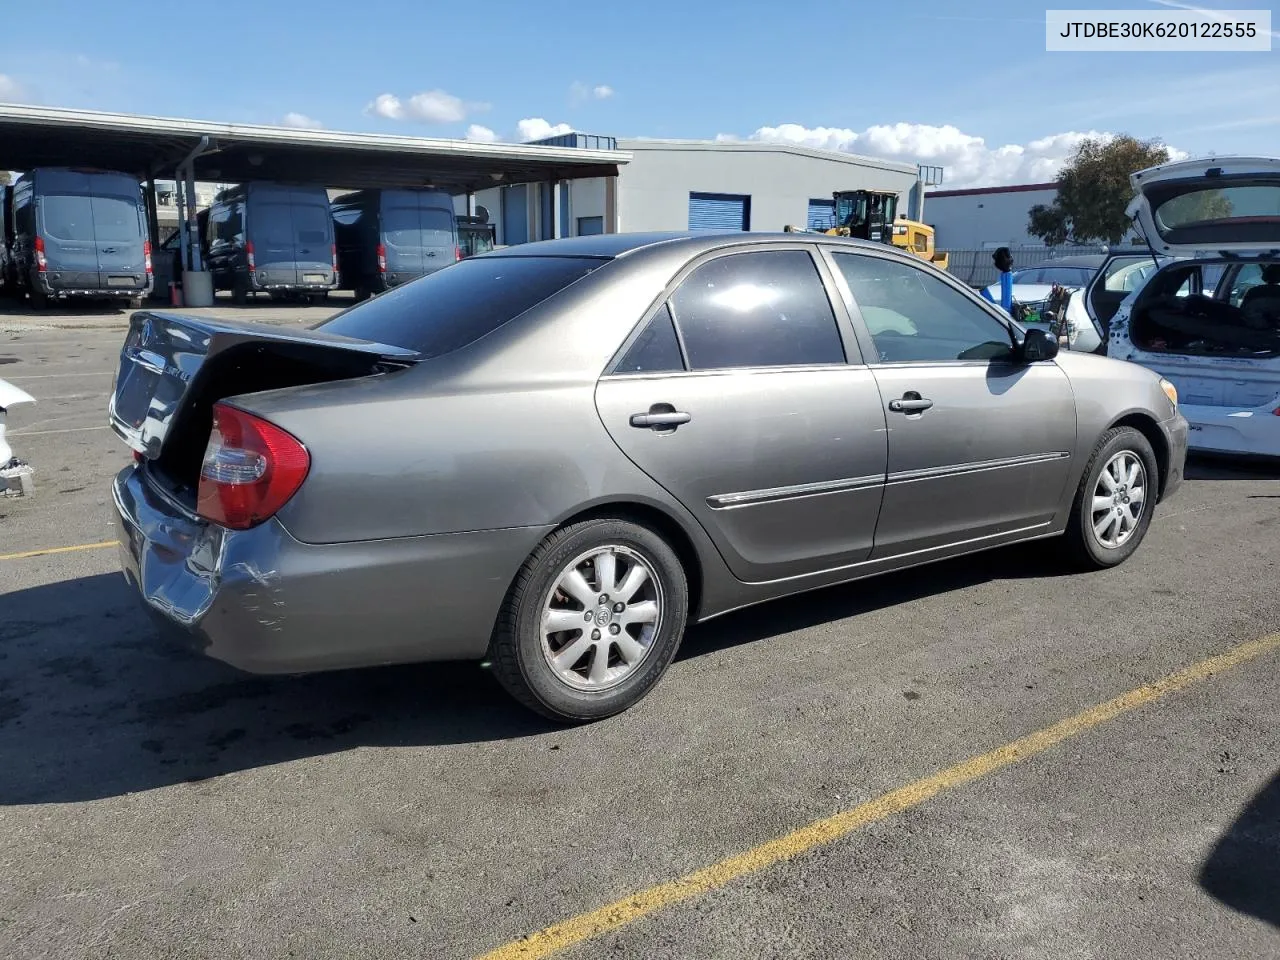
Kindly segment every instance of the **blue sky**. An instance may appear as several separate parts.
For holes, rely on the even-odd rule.
[[[1049,178],[1083,133],[1124,133],[1157,138],[1186,153],[1275,152],[1280,138],[1280,44],[1270,53],[1045,53],[1043,5],[1020,2],[817,0],[649,0],[637,4],[494,0],[479,4],[392,0],[330,7],[314,0],[222,0],[185,15],[147,1],[42,0],[38,31],[8,31],[0,40],[0,100],[239,122],[315,124],[332,129],[517,140],[564,126],[593,133],[664,138],[757,137],[942,164],[951,187]],[[1158,9],[1184,0],[1085,0],[1081,8]],[[1267,9],[1256,0],[1203,0],[1202,7]]]

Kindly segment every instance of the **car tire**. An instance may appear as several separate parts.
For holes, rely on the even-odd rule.
[[[33,310],[38,311],[46,311],[49,307],[50,299],[45,292],[32,285],[29,290],[30,305]]]
[[[688,583],[681,561],[666,541],[648,528],[622,519],[594,519],[573,524],[548,535],[523,565],[506,596],[491,639],[489,658],[495,676],[506,691],[530,709],[558,722],[577,723],[598,720],[626,711],[649,693],[666,671],[682,640],[688,616]],[[607,554],[613,556],[614,592],[610,594],[600,578],[608,575],[595,562]],[[544,624],[565,623],[567,630],[544,632]],[[563,655],[559,665],[551,661],[556,654]],[[582,652],[573,657],[575,644]]]
[[[232,284],[232,301],[235,306],[243,306],[247,305],[249,293],[249,287],[248,278],[238,274],[234,276]]]
[[[1074,564],[1085,569],[1103,569],[1120,565],[1135,552],[1147,533],[1155,507],[1159,482],[1158,464],[1150,442],[1139,430],[1125,426],[1110,429],[1101,436],[1086,467],[1076,493],[1066,531],[1066,546]],[[1140,508],[1134,518],[1133,506],[1139,489],[1141,493]],[[1111,500],[1108,508],[1103,500]]]

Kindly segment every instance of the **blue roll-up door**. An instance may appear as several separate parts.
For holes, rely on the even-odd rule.
[[[506,246],[528,242],[528,218],[526,185],[510,186],[504,191],[502,212],[503,220],[503,241]]]
[[[812,230],[825,230],[834,226],[834,200],[828,200],[810,199],[808,206],[807,227]]]
[[[745,231],[750,229],[750,198],[746,196],[700,193],[691,193],[689,201],[689,231]]]

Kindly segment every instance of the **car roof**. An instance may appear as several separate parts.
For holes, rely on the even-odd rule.
[[[1099,254],[1097,255],[1076,255],[1056,258],[1025,266],[1019,269],[1027,270],[1062,266],[1069,267],[1100,267],[1106,259],[1106,255]]]
[[[726,246],[759,243],[828,243],[857,248],[902,253],[901,248],[888,244],[815,233],[746,231],[674,231],[619,233],[534,241],[503,247],[481,255],[486,258],[522,256],[549,256],[619,258],[653,248],[680,249],[684,254],[693,255]]]

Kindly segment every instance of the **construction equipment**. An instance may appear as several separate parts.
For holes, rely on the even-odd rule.
[[[945,271],[949,262],[948,254],[935,251],[935,231],[930,225],[896,214],[898,193],[863,189],[851,191],[837,191],[833,193],[834,209],[834,226],[824,230],[814,230],[788,225],[783,228],[787,232],[815,232],[827,235],[853,237],[875,242],[890,243],[929,261]]]

